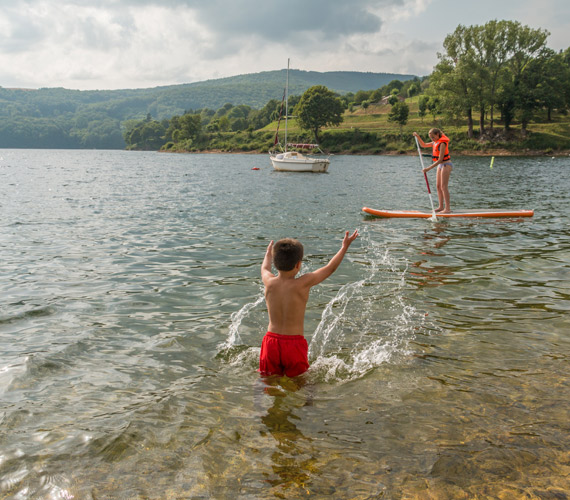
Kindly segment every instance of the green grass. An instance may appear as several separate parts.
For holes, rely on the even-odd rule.
[[[392,106],[373,104],[366,109],[356,107],[353,112],[345,111],[343,123],[339,126],[323,128],[320,133],[321,147],[325,150],[335,154],[408,154],[416,151],[416,146],[411,133],[416,131],[427,140],[427,131],[433,127],[441,128],[450,138],[452,152],[456,154],[567,154],[570,149],[570,117],[559,113],[553,114],[552,121],[547,121],[546,113],[537,114],[536,119],[528,125],[526,135],[521,134],[521,123],[513,123],[507,137],[502,133],[504,125],[495,119],[494,130],[500,132],[494,140],[478,140],[479,122],[474,123],[475,139],[468,139],[466,120],[456,121],[448,119],[441,115],[435,116],[427,115],[421,119],[418,115],[418,96],[406,101],[410,108],[408,123],[402,127],[387,120]],[[207,134],[199,144],[193,145],[196,150],[247,151],[266,152],[273,144],[277,122],[273,122],[265,127],[250,134],[242,133]],[[311,133],[300,129],[295,118],[289,118],[288,123],[288,142],[314,142]],[[281,121],[279,133],[280,139],[284,141],[285,122]]]

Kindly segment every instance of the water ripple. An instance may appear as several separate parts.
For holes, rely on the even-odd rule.
[[[398,497],[421,497],[427,480],[434,498],[542,496],[568,490],[566,463],[570,354],[569,232],[566,212],[570,181],[569,160],[501,158],[490,173],[486,158],[459,158],[451,180],[456,209],[499,208],[535,208],[533,219],[479,220],[383,220],[361,217],[361,206],[426,209],[425,184],[414,157],[336,157],[328,175],[279,175],[262,155],[171,155],[130,152],[5,150],[0,182],[3,217],[0,226],[1,293],[0,315],[0,496],[8,498],[199,498]],[[357,228],[361,234],[334,275],[312,290],[306,313],[305,332],[311,348],[311,370],[298,380],[259,378],[256,369],[267,318],[259,269],[269,240],[296,236],[306,245],[302,273],[323,266],[338,250],[344,231]],[[532,189],[520,186],[521,174],[533,179]]]

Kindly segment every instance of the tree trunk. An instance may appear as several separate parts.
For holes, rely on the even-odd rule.
[[[479,121],[480,135],[481,137],[483,135],[485,131],[484,122],[484,108],[481,108],[480,111],[480,117]]]
[[[467,116],[468,132],[468,136],[469,138],[473,138],[473,122],[472,109],[470,106],[467,111]]]

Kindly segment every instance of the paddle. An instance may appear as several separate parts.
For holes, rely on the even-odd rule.
[[[429,183],[426,172],[423,172],[426,183],[429,196],[432,209],[432,216],[431,220],[437,220],[437,218],[433,202],[430,188]],[[422,153],[420,147],[418,140],[416,136],[414,136],[416,143],[420,159],[422,169],[423,171],[424,166]]]

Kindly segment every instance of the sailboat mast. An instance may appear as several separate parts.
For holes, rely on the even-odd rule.
[[[287,134],[288,112],[288,89],[289,75],[289,71],[290,59],[288,58],[287,70],[286,77],[286,88],[285,92],[286,96],[286,102],[285,107],[286,107],[285,128],[285,152],[287,152]]]

